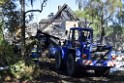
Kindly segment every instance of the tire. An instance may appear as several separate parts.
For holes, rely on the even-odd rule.
[[[55,59],[55,67],[57,70],[61,70],[63,67],[62,57],[60,52],[58,52],[57,54],[56,52]]]
[[[67,64],[67,72],[69,76],[75,76],[76,74],[76,66],[74,57],[72,53],[70,53],[68,57]]]
[[[108,76],[109,74],[110,68],[104,68],[100,70],[95,70],[96,77],[97,76]]]

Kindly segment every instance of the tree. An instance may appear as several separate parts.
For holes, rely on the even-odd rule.
[[[5,21],[3,21],[5,25],[4,25],[8,30],[12,32],[17,31],[15,30],[19,28],[16,27],[21,27],[21,31],[22,35],[21,33],[22,37],[21,35],[22,44],[22,48],[21,52],[22,50],[21,54],[22,52],[22,58],[25,54],[25,22],[27,22],[26,17],[27,17],[27,13],[36,12],[42,12],[44,6],[45,8],[47,0],[43,0],[42,4],[41,2],[41,7],[40,9],[32,10],[25,11],[25,7],[26,3],[25,5],[25,0],[15,0],[17,1],[13,0],[1,0],[4,1],[1,5],[0,3],[1,12],[2,11],[1,13],[4,20]],[[32,7],[35,0],[29,0],[28,2],[32,3],[31,4]],[[18,5],[22,5],[21,6],[21,9],[19,6]],[[16,2],[19,4],[17,5],[16,6]],[[32,20],[32,17],[33,15],[30,16]],[[16,10],[17,7],[18,6],[18,10],[17,8]],[[20,4],[19,3],[20,1]]]
[[[20,26],[21,21],[20,18],[21,20],[20,16],[21,14],[20,10],[15,9],[17,8],[17,7],[15,3],[15,1],[11,0],[5,4],[1,6],[2,10],[2,14],[4,19],[5,25],[6,28],[10,30],[9,31],[13,32],[17,29],[16,28]],[[18,20],[17,21],[17,19],[18,19]]]
[[[78,5],[78,9],[81,10],[82,6],[82,0],[76,0],[76,2]]]
[[[86,11],[86,15],[87,14],[92,18],[92,22],[94,23],[94,19],[97,19],[100,23],[97,25],[100,26],[101,31],[101,35],[100,42],[102,43],[103,38],[105,34],[105,28],[104,30],[106,24],[107,25],[108,24],[108,20],[113,16],[115,12],[118,12],[116,11],[122,8],[122,2],[119,0],[81,0],[86,3],[82,4],[83,6],[83,10]]]
[[[3,19],[5,19],[3,17],[2,10],[1,6],[4,5],[5,1],[6,0],[1,0],[0,3],[0,40],[3,40],[4,38],[4,31],[3,33],[4,26],[3,28],[4,23]]]
[[[10,0],[0,0],[0,6],[5,4],[5,3],[9,1]]]
[[[120,14],[119,11],[116,15],[116,20],[117,18],[116,23],[120,24],[121,27],[124,27],[124,12],[123,10]],[[112,21],[115,23],[115,20]]]
[[[87,11],[81,10],[76,10],[75,13],[77,17],[86,19],[89,23],[90,21],[90,28],[91,26],[94,30],[94,34],[95,36],[99,33],[100,27],[99,29],[100,25],[99,27],[100,21],[96,18],[94,18],[87,14]]]
[[[47,5],[45,5],[47,1],[48,0],[43,0],[43,2],[41,4],[41,9],[36,10],[38,9],[35,10],[31,10],[25,11],[25,0],[20,0],[21,5],[22,17],[23,18],[22,21],[22,26],[21,30],[22,34],[22,47],[21,51],[22,55],[21,53],[23,59],[25,55],[25,49],[26,51],[25,46],[25,18],[27,13],[32,12],[40,12],[40,14],[43,10],[43,8]],[[33,4],[34,0],[31,0],[31,4],[33,7]]]

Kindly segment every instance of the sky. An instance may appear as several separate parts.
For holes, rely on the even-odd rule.
[[[65,3],[74,11],[78,9],[78,7],[76,3],[76,0],[48,0],[46,6],[46,8],[45,6],[42,12],[43,13],[35,13],[37,12],[34,13],[35,17],[34,18],[34,22],[38,22],[42,19],[47,18],[47,17],[52,11],[55,15],[58,9],[58,6],[61,6],[65,4]],[[33,7],[33,9],[40,9],[40,5],[42,4],[40,4],[42,0],[35,0]],[[32,7],[30,6],[26,6],[26,10],[32,9]]]

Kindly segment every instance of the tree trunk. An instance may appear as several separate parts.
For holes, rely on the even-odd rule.
[[[1,30],[3,40],[5,40],[4,33],[1,25],[0,27],[0,32]]]
[[[24,58],[25,54],[25,0],[22,0],[21,6],[23,7],[21,7],[22,13],[22,21],[21,34],[22,43],[21,47],[21,51],[22,59]]]
[[[103,40],[105,35],[105,29],[103,28],[106,28],[102,26],[104,25],[103,13],[104,15],[103,10],[103,5],[102,7],[101,11],[102,9],[101,14],[101,35],[100,40],[100,44],[103,44]]]
[[[21,2],[21,7],[22,17],[22,21],[21,34],[22,43],[21,46],[21,51],[22,59],[24,59],[26,51],[25,40],[25,18],[27,13],[32,12],[42,12],[43,11],[43,7],[46,7],[44,5],[47,1],[48,0],[43,0],[43,2],[41,4],[41,10],[36,10],[38,9],[34,10],[35,9],[31,10],[25,11],[25,0],[20,0]]]
[[[101,26],[101,35],[100,40],[100,44],[103,44],[104,37],[105,35],[105,31],[103,26]]]

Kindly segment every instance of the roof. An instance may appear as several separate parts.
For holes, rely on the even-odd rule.
[[[43,23],[48,23],[52,20],[50,19],[43,19],[39,22],[42,24]],[[60,22],[58,21],[62,22],[60,20],[56,20],[55,18],[54,22]]]
[[[44,27],[43,26],[41,30],[45,29],[46,27],[50,25],[54,20],[55,22],[55,18],[56,20],[59,16],[60,14],[61,16],[62,11],[63,11],[67,8],[66,12],[68,12],[69,16],[70,14],[71,19],[75,20],[79,20],[77,16],[76,18],[76,16],[67,4],[64,4],[60,9],[51,19],[45,20],[43,21],[48,21],[48,22]],[[42,19],[40,23],[42,23],[43,20]]]

